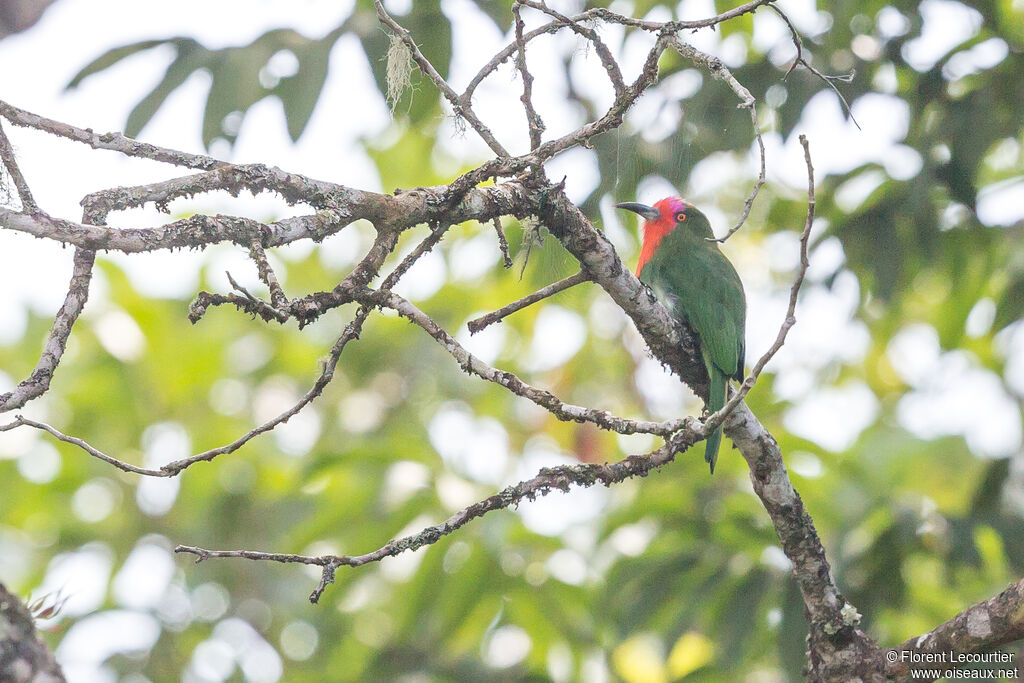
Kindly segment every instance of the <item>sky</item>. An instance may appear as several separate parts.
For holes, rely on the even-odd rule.
[[[69,92],[63,87],[82,66],[111,47],[146,39],[188,35],[211,47],[246,44],[270,28],[291,27],[311,37],[323,35],[350,13],[353,3],[333,0],[232,0],[141,3],[136,0],[60,0],[34,28],[0,42],[0,98],[34,113],[99,131],[120,130],[131,108],[158,81],[172,55],[162,48],[131,57]],[[878,401],[866,386],[855,381],[837,388],[815,388],[815,373],[836,359],[854,363],[863,358],[869,342],[867,328],[854,317],[861,292],[853,275],[840,276],[832,288],[814,287],[844,259],[841,245],[818,227],[809,283],[797,315],[801,322],[769,369],[781,373],[776,392],[797,404],[785,417],[787,428],[831,450],[843,451],[878,414]],[[210,153],[233,162],[258,162],[364,189],[381,190],[379,176],[358,141],[384,134],[390,116],[356,40],[343,37],[332,52],[330,78],[305,135],[294,145],[287,136],[281,105],[271,98],[255,105],[247,115],[234,148],[216,147]],[[900,423],[923,438],[964,433],[972,450],[983,456],[1005,456],[1021,448],[1021,424],[1016,402],[995,377],[962,352],[943,352],[931,327],[910,324],[895,337],[888,352],[914,390],[898,406]],[[113,576],[113,587],[150,582],[150,589],[74,626],[57,652],[77,681],[108,681],[99,659],[106,652],[143,647],[160,633],[141,611],[156,604],[171,613],[217,603],[215,586],[198,586],[191,595],[174,593],[166,544],[158,538],[141,539],[129,562]],[[922,164],[917,152],[902,144],[910,114],[882,78],[877,92],[852,103],[861,131],[845,120],[836,97],[822,92],[809,103],[800,129],[813,141],[818,178],[875,160],[896,178],[913,176]],[[168,179],[180,171],[5,126],[38,202],[49,214],[79,220],[79,198],[98,189]],[[50,317],[61,306],[71,265],[71,250],[23,235],[0,231],[0,344],[15,344],[24,334],[28,311]],[[466,406],[455,402],[440,406],[428,432],[444,462],[470,480],[495,486],[566,459],[548,444],[537,441],[513,465],[500,425],[473,416]],[[236,273],[243,285],[257,282],[240,250],[216,248],[205,254],[189,252],[112,256],[144,295],[185,298],[195,293],[204,263]],[[748,355],[755,359],[773,340],[785,310],[786,290],[772,283],[792,268],[797,250],[796,233],[778,233],[768,241],[768,263],[740,251],[731,254],[745,280],[750,301]],[[226,669],[239,666],[253,680],[277,680],[281,658],[246,622],[217,615],[218,629],[193,661],[194,680],[218,680]],[[204,152],[199,133],[209,77],[197,73],[172,95],[140,135],[143,141],[192,152]],[[909,61],[923,70],[978,28],[981,16],[960,3],[930,0],[922,5],[925,35],[907,45]],[[527,364],[539,371],[564,363],[586,339],[586,319],[606,318],[549,305],[540,316]],[[506,40],[467,0],[445,0],[442,7],[454,23],[453,86],[464,85],[490,52],[479,48]],[[72,556],[54,558],[45,585],[59,588],[74,576],[81,578],[70,613],[87,614],[100,604],[114,568],[105,548],[86,546]],[[100,272],[85,314],[112,355],[127,361],[145,351],[137,324],[111,304]],[[553,496],[521,508],[525,525],[540,533],[559,534],[600,511],[607,492],[594,489],[577,493],[570,506]],[[514,150],[526,144],[520,119],[508,115],[518,109],[519,90],[509,71],[502,71],[479,90],[480,114]],[[661,106],[702,86],[699,73],[685,72],[660,94],[645,96],[626,120],[656,140],[678,124],[678,108]],[[709,204],[708,212],[720,233],[731,220],[712,204],[722,178],[751,169],[756,160],[713,155],[694,171],[688,197]],[[686,404],[677,380],[640,353],[636,377],[656,419],[675,417]],[[536,97],[552,136],[576,127],[579,115],[560,97],[565,85],[558,70],[537,69]],[[579,55],[573,68],[599,97],[610,97],[599,61],[580,54],[574,37],[562,36],[531,49],[531,61],[541,64],[569,50]],[[284,216],[301,212],[268,195],[235,199],[219,195],[174,204],[204,211]],[[769,182],[804,188],[806,174],[798,144],[768,131]],[[430,295],[447,276],[471,276],[478,251],[469,248],[448,269],[436,259],[416,265],[402,291]],[[576,149],[548,164],[552,178],[567,174],[569,196],[581,199],[598,183],[594,153]],[[980,220],[995,227],[1021,219],[1024,191],[1019,185],[990,190],[979,203]],[[783,24],[769,12],[755,17],[755,45],[772,47],[779,64],[792,57]],[[18,457],[32,449],[37,468],[54,462],[55,450],[18,431],[0,436],[0,457]],[[176,425],[156,425],[143,441],[158,460],[189,449],[188,437]],[[174,483],[153,482],[139,486],[139,508],[158,515],[174,504]],[[1005,58],[1005,45],[986,41],[949,67],[958,75]],[[745,48],[706,30],[690,36],[696,46],[732,63],[743,60]],[[487,150],[471,133],[460,137],[448,123],[444,150],[456,159],[481,159]],[[805,0],[783,0],[801,30],[821,30],[828,19]],[[99,515],[114,494],[101,483],[77,496],[79,516]],[[154,226],[168,219],[151,208],[112,215],[112,226]],[[619,56],[627,77],[637,72],[646,49],[644,34],[629,39]],[[633,245],[608,202],[600,215],[609,236],[627,254]],[[340,236],[321,247],[325,261],[350,262],[358,244]],[[503,339],[499,330],[464,341],[490,362]],[[873,189],[871,178],[841,190],[837,200],[854,208]],[[650,202],[675,190],[667,180],[655,178],[643,186],[638,200]],[[686,0],[678,16],[693,19],[713,13],[711,0]],[[1009,383],[1024,396],[1024,352],[1018,352]],[[407,468],[393,477],[396,490],[415,484],[425,473]],[[886,32],[906,31],[900,17],[882,12],[877,21]],[[1024,347],[1024,331],[1018,329],[1000,342],[1009,354]],[[297,244],[274,252],[281,259],[306,255],[313,245]],[[302,655],[305,638],[277,644],[281,652]],[[566,555],[556,565],[572,580],[579,565]],[[470,457],[480,447],[504,455],[483,463]],[[822,466],[806,459],[792,464],[808,477]],[[543,340],[554,336],[565,340],[557,357]],[[642,437],[623,438],[624,450],[640,451]],[[19,380],[0,371],[0,392]],[[28,406],[25,414],[45,419],[45,407]],[[863,41],[853,49],[869,54],[878,47]],[[986,308],[974,317],[983,334]],[[640,528],[630,548],[651,534]],[[460,500],[454,479],[445,494]],[[407,4],[385,3],[399,16]],[[303,451],[286,437],[279,445]],[[132,641],[116,640],[115,633],[131,634]],[[289,632],[307,634],[300,621]],[[551,3],[572,12],[573,3]]]

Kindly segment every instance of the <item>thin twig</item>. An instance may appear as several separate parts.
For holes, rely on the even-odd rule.
[[[422,53],[412,37],[410,32],[395,21],[388,13],[380,0],[373,0],[379,20],[401,39],[412,55],[413,59],[419,67],[422,73],[437,87],[453,108],[456,114],[470,124],[496,155],[500,157],[506,157],[510,155],[485,124],[477,117],[469,104],[461,101],[458,95],[449,85]]]
[[[638,421],[616,416],[607,411],[588,408],[563,402],[550,392],[530,385],[511,372],[496,369],[469,352],[433,319],[409,301],[391,291],[379,290],[367,290],[361,294],[356,294],[356,299],[364,304],[389,308],[420,327],[438,342],[457,362],[460,367],[466,372],[504,387],[513,393],[527,399],[544,408],[561,421],[590,422],[603,428],[623,434],[648,433],[666,436],[678,431],[677,420],[662,422]]]
[[[800,290],[809,266],[808,251],[808,243],[814,219],[815,209],[814,171],[809,148],[809,143],[805,135],[801,134],[799,138],[803,148],[808,178],[808,205],[805,224],[800,236],[800,260],[796,277],[791,287],[787,311],[774,343],[759,359],[743,382],[740,388],[721,409],[705,420],[704,433],[709,434],[722,423],[742,400],[754,385],[764,367],[783,346],[789,331],[796,323],[795,310]]]
[[[785,23],[790,32],[797,54],[792,64],[783,77],[784,81],[800,64],[830,87],[840,100],[845,110],[857,128],[861,130],[860,126],[853,114],[851,108],[843,94],[836,86],[834,81],[851,82],[855,75],[853,71],[847,74],[837,76],[824,74],[811,65],[809,61],[803,56],[803,44],[798,32],[790,19],[780,8],[773,4],[767,4]]]
[[[739,230],[745,223],[750,214],[754,202],[760,190],[766,182],[766,155],[765,148],[758,122],[755,103],[750,102],[749,109],[760,157],[760,163],[759,174],[751,192],[745,202],[743,210],[736,223],[723,237],[711,240],[723,243]]]
[[[617,98],[624,96],[626,87],[621,71],[610,50],[594,29],[583,26],[576,20],[566,16],[549,7],[543,2],[537,2],[533,0],[517,0],[517,4],[524,5],[542,12],[556,19],[576,33],[592,43],[599,58],[608,75]],[[525,48],[520,48],[521,54]]]
[[[509,245],[499,217],[496,217],[491,221],[498,239],[500,252],[502,256],[504,269],[510,269],[513,265],[513,261],[509,249]]]
[[[220,190],[226,191],[234,197],[244,189],[255,195],[265,191],[275,192],[291,205],[306,204],[318,209],[338,208],[346,202],[358,202],[374,198],[374,193],[364,192],[326,181],[314,179],[261,164],[226,165],[203,172],[132,187],[117,187],[98,191],[85,196],[81,204],[91,211],[101,210],[105,215],[115,211],[140,207],[153,202],[158,210],[169,213],[169,203],[176,198],[190,198],[197,194]]]
[[[48,390],[54,373],[59,365],[72,329],[87,301],[95,256],[95,252],[85,249],[75,249],[73,272],[64,303],[56,315],[42,353],[36,366],[27,378],[19,383],[12,391],[0,394],[0,413],[21,408],[29,401],[40,396]]]
[[[183,152],[137,141],[118,132],[104,133],[97,133],[89,129],[83,129],[34,114],[0,101],[0,116],[6,119],[16,126],[31,127],[61,137],[88,145],[95,149],[105,149],[119,152],[128,156],[154,160],[185,167],[206,170],[214,168],[225,163],[209,156]]]
[[[534,106],[532,99],[533,76],[528,69],[526,61],[526,43],[524,39],[524,31],[525,25],[521,17],[521,3],[517,0],[513,5],[512,9],[514,20],[517,50],[516,57],[516,65],[521,77],[523,85],[523,90],[520,100],[523,104],[527,120],[531,151],[536,149],[541,144],[541,136],[546,127]]]
[[[23,211],[34,214],[40,210],[32,194],[28,184],[17,163],[14,147],[0,124],[0,159],[6,168],[14,183],[20,199]]]
[[[155,477],[167,477],[173,474],[162,469],[157,470],[139,467],[110,456],[95,448],[82,439],[64,434],[50,425],[27,418],[21,415],[16,415],[14,422],[4,426],[3,430],[9,429],[19,426],[29,426],[49,433],[60,441],[76,446],[91,455],[123,471],[138,474]]]
[[[256,264],[259,276],[268,287],[273,306],[278,309],[282,309],[287,306],[288,300],[273,269],[270,264],[262,244],[258,238],[254,236],[250,244],[249,251],[251,257]]]
[[[439,524],[427,527],[415,534],[393,540],[374,551],[361,555],[335,555],[313,556],[240,550],[210,550],[192,546],[176,545],[175,552],[197,555],[197,562],[210,558],[236,558],[287,563],[298,563],[323,567],[322,579],[309,598],[312,603],[317,603],[327,585],[334,582],[335,570],[341,566],[360,566],[430,545],[489,512],[513,507],[525,500],[532,500],[556,490],[566,492],[573,486],[589,487],[599,483],[608,486],[636,476],[645,476],[652,471],[672,462],[677,454],[686,450],[692,443],[689,435],[680,432],[660,448],[647,454],[630,456],[618,462],[602,464],[585,464],[544,468],[534,477],[506,488],[494,495],[464,508]]]
[[[583,270],[573,275],[560,280],[490,313],[468,322],[467,327],[472,335],[518,311],[546,298],[577,285],[590,280]]]

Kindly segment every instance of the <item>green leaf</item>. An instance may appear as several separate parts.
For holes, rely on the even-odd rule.
[[[88,76],[108,68],[120,61],[132,55],[175,40],[160,39],[144,41],[111,49],[82,68],[65,87],[66,91],[75,88]]]
[[[211,53],[197,42],[190,39],[181,39],[177,41],[178,55],[168,67],[163,78],[146,97],[137,104],[130,113],[125,128],[125,134],[131,137],[136,137],[157,112],[171,92],[178,88],[192,73],[208,64]]]
[[[1019,274],[1015,280],[1008,286],[997,305],[996,313],[992,329],[997,331],[1024,317],[1024,274]]]
[[[321,41],[307,41],[300,45],[295,45],[290,48],[299,61],[298,71],[292,76],[283,78],[274,90],[283,103],[289,133],[293,141],[297,141],[305,129],[320,97],[327,77],[330,53],[338,37],[343,33],[337,29]]]

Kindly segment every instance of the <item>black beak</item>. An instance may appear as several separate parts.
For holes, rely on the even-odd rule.
[[[638,214],[646,220],[654,220],[660,217],[660,213],[659,210],[653,207],[639,203],[631,202],[622,203],[616,204],[616,208],[628,210]]]

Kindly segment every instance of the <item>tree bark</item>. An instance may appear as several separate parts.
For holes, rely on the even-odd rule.
[[[56,683],[65,681],[63,674],[47,646],[37,636],[33,617],[19,597],[8,591],[4,585],[0,582],[0,681],[7,683]]]

